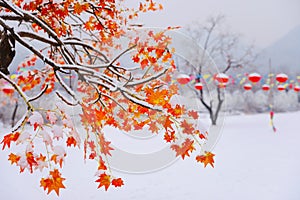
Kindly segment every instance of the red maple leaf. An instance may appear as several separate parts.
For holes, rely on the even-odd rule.
[[[32,168],[33,166],[37,166],[38,165],[37,161],[36,161],[34,156],[32,152],[28,152],[26,153],[26,157],[27,163],[28,163],[30,168],[30,172],[33,173],[33,169]]]
[[[95,145],[94,141],[88,141],[87,143],[91,150],[91,151],[95,151],[96,146]]]
[[[194,119],[198,119],[199,115],[198,117],[198,112],[197,112],[193,110],[192,110],[188,112],[188,115],[192,117]]]
[[[146,59],[143,59],[140,63],[142,69],[144,69],[149,63],[148,59],[144,58]]]
[[[164,140],[167,142],[174,142],[176,139],[175,135],[175,131],[167,132],[169,131],[165,132],[164,136]]]
[[[118,125],[118,124],[114,117],[110,116],[111,117],[108,117],[106,121],[106,125],[109,125],[113,127],[117,127]]]
[[[10,144],[13,140],[13,142],[17,141],[18,137],[19,139],[20,133],[18,132],[14,133],[11,133],[5,136],[4,137],[4,138],[1,143],[2,144],[3,144],[2,150],[4,150],[6,146],[9,148],[10,148]]]
[[[73,143],[74,147],[75,147],[77,143],[74,137],[70,136],[72,137],[68,137],[67,142],[66,140],[67,146],[70,146],[70,148]]]
[[[208,134],[206,131],[204,135],[201,131],[200,133],[200,130],[196,130],[195,133],[196,134],[198,135],[200,139],[206,139],[206,135],[208,135]]]
[[[141,60],[140,59],[138,55],[136,55],[132,57],[132,60],[136,63],[137,63]]]
[[[111,142],[105,140],[104,135],[102,134],[100,134],[99,138],[99,142],[101,149],[101,153],[105,154],[103,155],[108,155],[112,156],[111,155],[110,151],[113,150],[114,150],[110,145]]]
[[[151,121],[149,125],[149,130],[153,133],[159,133],[157,132],[161,129],[159,129],[156,122],[152,121]]]
[[[200,155],[196,156],[196,160],[199,162],[203,163],[204,165],[205,168],[208,165],[206,164],[210,164],[213,168],[214,166],[214,156],[216,155],[210,152],[205,152],[205,154],[204,155]]]
[[[95,182],[99,182],[99,184],[98,188],[102,187],[102,185],[103,187],[104,185],[106,192],[109,187],[111,183],[111,179],[110,175],[105,174],[107,173],[103,173],[99,176],[99,180],[98,178]]]
[[[172,126],[173,122],[170,120],[170,116],[166,116],[164,119],[163,125],[166,131],[168,130],[168,128],[172,130],[173,130]]]
[[[101,156],[100,156],[98,170],[107,170],[107,168],[104,161],[103,160]]]
[[[118,179],[113,179],[111,183],[113,184],[111,185],[114,185],[116,187],[122,187],[120,186],[124,185],[123,180],[120,178],[116,178]]]
[[[184,112],[185,110],[184,105],[180,106],[181,105],[176,104],[175,108],[171,108],[167,110],[173,115],[171,116],[177,117],[181,116]]]

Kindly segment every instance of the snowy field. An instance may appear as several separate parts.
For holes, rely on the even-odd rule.
[[[33,175],[26,172],[20,175],[18,167],[11,166],[7,160],[8,151],[0,152],[0,178],[1,182],[0,193],[0,199],[7,200],[32,199],[37,200],[57,199],[71,200],[91,200],[95,199],[108,200],[126,199],[135,200],[162,200],[166,199],[179,200],[186,199],[227,200],[300,200],[300,133],[299,128],[300,112],[289,113],[275,114],[275,124],[278,130],[275,134],[269,125],[269,118],[268,114],[230,116],[226,118],[221,138],[213,152],[216,154],[215,161],[215,169],[209,166],[205,168],[193,159],[179,160],[172,165],[160,171],[140,175],[115,172],[115,175],[120,176],[124,179],[125,184],[121,189],[109,188],[108,192],[104,192],[103,188],[97,190],[96,177],[94,177],[95,167],[93,162],[83,163],[82,154],[75,151],[68,155],[62,175],[68,179],[64,182],[67,190],[61,190],[60,197],[53,193],[47,196],[38,183],[41,175],[38,171]]]

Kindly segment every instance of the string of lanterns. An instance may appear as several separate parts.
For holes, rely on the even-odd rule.
[[[234,78],[224,73],[219,73],[214,75],[206,74],[200,77],[196,76],[196,77],[192,75],[190,76],[186,74],[179,74],[176,79],[178,83],[184,85],[189,83],[194,84],[194,88],[197,90],[203,90],[203,82],[209,83],[213,80],[219,88],[226,88],[230,83],[230,79],[232,85],[235,85],[237,81],[242,86],[244,90],[248,91],[253,89],[257,85],[264,91],[268,91],[272,88],[276,88],[279,91],[284,91],[287,89],[293,90],[296,92],[300,92],[300,76],[297,76],[297,81],[293,80],[288,81],[289,79],[288,75],[284,74],[285,73],[280,73],[275,76],[274,74],[268,74],[267,77],[263,77],[258,73],[252,73],[243,75],[239,74]]]

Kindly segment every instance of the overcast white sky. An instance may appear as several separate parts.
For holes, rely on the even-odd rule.
[[[255,44],[259,47],[266,47],[300,24],[300,0],[160,0],[164,6],[164,10],[161,12],[157,12],[149,14],[140,18],[141,22],[144,22],[146,26],[174,26],[178,25],[182,26],[190,23],[194,21],[204,22],[210,15],[224,14],[226,17],[226,22],[234,32],[241,33],[246,41],[255,41]]]

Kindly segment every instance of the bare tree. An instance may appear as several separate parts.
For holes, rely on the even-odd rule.
[[[198,66],[192,66],[192,74],[196,76],[196,82],[204,81],[203,76],[203,70],[209,62],[206,55],[204,54],[208,54],[211,59],[219,66],[220,72],[225,74],[229,72],[230,69],[235,68],[239,68],[250,65],[256,57],[253,53],[253,45],[245,47],[242,46],[239,41],[240,37],[238,34],[234,34],[226,31],[225,20],[224,16],[219,15],[214,17],[210,17],[204,25],[198,23],[190,25],[187,29],[188,33],[201,45],[204,50],[199,63],[201,64]],[[196,92],[200,100],[203,105],[208,111],[210,115],[211,123],[216,126],[218,117],[225,99],[224,96],[224,89],[217,86],[215,87],[217,94],[217,102],[213,102],[213,99],[205,99],[205,92],[202,90]]]

